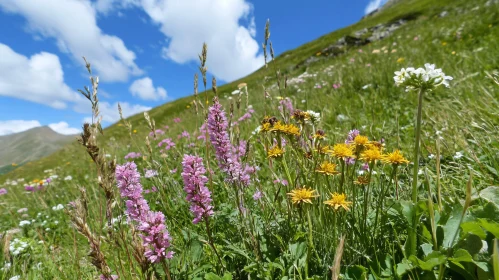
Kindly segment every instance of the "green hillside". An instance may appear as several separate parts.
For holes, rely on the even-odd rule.
[[[143,113],[109,126],[97,138],[98,168],[83,146],[75,141],[49,156],[22,166],[0,177],[0,250],[0,263],[9,263],[13,268],[0,270],[0,280],[19,275],[27,279],[112,279],[112,274],[121,279],[277,279],[499,279],[499,246],[499,114],[499,0],[400,0],[389,2],[384,8],[352,25],[323,36],[298,48],[284,52],[255,73],[212,90],[209,75],[205,92],[200,74],[198,96],[188,96],[160,106],[147,112],[159,131],[155,140]],[[425,63],[434,64],[453,79],[448,87],[407,75],[419,91],[408,91],[394,82],[394,72],[409,67],[424,67]],[[209,128],[212,138],[205,142],[202,128],[209,106],[211,110]],[[225,128],[218,112],[216,94],[231,126]],[[165,233],[164,223],[172,240],[143,236]],[[247,83],[248,94],[233,94],[241,83]],[[117,172],[115,176],[112,158],[120,166]],[[87,148],[96,154],[97,149],[90,143]],[[200,156],[197,163],[186,154]],[[159,246],[163,251],[143,252]],[[353,129],[358,129],[360,134],[350,138]],[[130,152],[142,154],[131,159]],[[161,262],[154,263],[156,252]]]
[[[289,79],[296,77],[306,71],[319,74],[316,78],[307,80],[299,94],[293,88],[288,93],[296,102],[306,97],[312,98],[307,104],[308,108],[323,108],[325,104],[331,104],[325,108],[336,114],[352,115],[351,121],[340,123],[341,127],[351,128],[366,123],[355,115],[354,111],[365,107],[365,96],[361,95],[354,98],[364,103],[356,103],[349,99],[347,104],[343,104],[346,97],[362,92],[361,87],[367,84],[372,84],[376,87],[367,91],[377,94],[379,98],[387,98],[402,105],[402,103],[415,104],[411,101],[398,95],[391,82],[392,73],[399,68],[409,65],[421,65],[427,62],[434,63],[452,73],[458,82],[453,91],[453,95],[460,97],[461,102],[472,96],[469,90],[469,84],[459,82],[472,74],[484,77],[484,70],[491,70],[499,68],[496,52],[497,24],[497,10],[492,9],[498,4],[489,0],[489,7],[484,6],[487,1],[470,2],[449,0],[445,1],[407,0],[387,7],[380,12],[366,18],[355,24],[328,34],[296,49],[285,52],[276,58],[276,66],[281,70],[281,74]],[[305,67],[304,62],[346,35],[355,36],[355,32],[381,24],[388,25],[400,19],[407,19],[406,23],[389,37],[362,47],[347,46],[345,53],[336,57],[324,58]],[[194,108],[186,109],[194,97],[190,96],[164,104],[150,111],[150,115],[158,124],[171,125],[173,117],[184,119],[181,126],[173,127],[171,131],[172,135],[176,135],[182,130],[193,131],[196,122],[191,122]],[[13,173],[0,177],[0,181],[10,178],[26,177],[31,179],[41,175],[43,170],[54,167],[80,157],[84,154],[81,148],[75,143],[51,155],[29,165],[16,169]],[[276,81],[272,71],[274,66],[270,65],[268,69],[263,68],[248,76],[218,88],[220,96],[229,96],[241,81],[247,83],[250,94],[250,102],[255,108],[258,115],[262,116],[261,106],[263,94],[262,85],[268,87]],[[319,91],[311,89],[315,83],[322,80],[331,83],[337,81],[343,85],[333,94],[316,95],[328,90]],[[127,140],[127,130],[115,124],[106,129],[104,139]],[[138,135],[144,135],[147,129],[143,115],[139,114],[129,119]],[[398,51],[395,53],[373,55],[372,50],[384,48]],[[329,115],[328,125],[337,126],[334,115]],[[393,117],[398,113],[385,109],[382,115]],[[332,78],[322,71],[329,66],[337,66],[329,72]],[[446,17],[438,17],[443,11],[448,12]],[[417,42],[412,39],[417,36],[422,37]],[[349,63],[351,58],[356,59],[356,63]],[[405,121],[409,121],[411,116],[405,116]],[[398,58],[403,58],[403,62],[397,63]],[[208,87],[212,83],[208,76]],[[477,82],[486,83],[485,78]],[[371,63],[371,69],[364,66]],[[480,101],[473,97],[475,103]],[[364,51],[361,55],[358,50]],[[137,137],[142,140],[143,136]],[[377,100],[382,103],[382,99]]]
[[[57,133],[48,127],[37,127],[26,131],[4,136],[0,136],[0,174],[3,174],[15,169],[19,166],[27,163],[27,162],[36,160],[51,154],[63,146],[75,139],[75,136],[62,135]]]

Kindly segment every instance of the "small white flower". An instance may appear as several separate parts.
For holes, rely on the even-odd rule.
[[[61,204],[56,205],[58,206],[54,206],[53,205],[52,210],[56,211],[64,209],[64,206]]]
[[[306,103],[306,100],[304,99],[300,101],[302,102],[300,103]]]
[[[21,276],[19,275],[15,275],[17,276],[14,276],[8,279],[11,280],[20,280],[21,278]]]
[[[310,118],[310,122],[315,123],[313,124],[320,122],[320,113],[310,110],[305,111],[309,114]]]
[[[365,90],[371,86],[371,84],[366,84],[368,85],[365,85],[361,88],[364,90]]]
[[[435,157],[435,155],[433,154],[429,154],[428,157],[430,159],[434,159]]]
[[[73,179],[71,175],[69,175],[64,178],[65,181],[69,181]]]
[[[452,157],[455,159],[459,159],[463,157],[464,156],[462,152],[456,152],[454,156]]]
[[[58,175],[51,175],[50,178],[53,179],[57,179],[58,177]]]
[[[111,154],[105,154],[106,159],[107,158],[110,158],[111,156]]]
[[[239,90],[234,90],[234,91],[230,93],[233,95],[239,94],[242,92]]]
[[[425,172],[421,169],[418,170],[418,175],[423,175],[424,173]]]
[[[260,133],[261,129],[261,126],[259,126],[251,133],[254,135]]]
[[[24,220],[20,222],[19,226],[22,227],[26,225],[30,225],[31,223],[31,222],[27,220]]]

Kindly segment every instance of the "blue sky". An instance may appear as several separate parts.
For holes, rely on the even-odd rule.
[[[349,1],[329,0],[294,1],[237,0],[0,0],[0,89],[0,135],[15,133],[37,126],[48,125],[57,132],[68,134],[77,133],[84,120],[90,116],[90,105],[76,90],[90,83],[81,57],[86,56],[100,80],[99,90],[104,127],[118,121],[117,103],[121,104],[126,115],[132,115],[184,96],[191,94],[193,76],[197,69],[197,56],[204,41],[208,43],[208,69],[210,77],[215,76],[220,84],[245,76],[263,65],[263,56],[260,48],[266,19],[271,19],[271,37],[277,54],[296,47],[337,29],[356,22],[366,13],[382,5],[385,0],[353,0]]]

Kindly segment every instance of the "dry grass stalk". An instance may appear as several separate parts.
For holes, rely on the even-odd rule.
[[[339,243],[337,248],[336,249],[333,265],[330,269],[332,273],[332,280],[338,280],[340,275],[341,261],[344,249],[345,236],[342,236]]]

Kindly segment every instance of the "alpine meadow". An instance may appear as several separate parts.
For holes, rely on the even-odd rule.
[[[262,23],[258,38],[266,64],[248,76],[220,86],[209,73],[211,45],[196,46],[199,50],[198,69],[193,69],[192,94],[127,118],[125,106],[113,107],[122,120],[103,129],[100,96],[105,89],[94,69],[95,61],[83,57],[89,79],[82,78],[79,92],[92,116],[77,136],[57,140],[62,144],[34,161],[22,146],[23,158],[11,156],[22,163],[6,165],[0,178],[0,279],[200,279],[211,280],[250,279],[372,279],[434,279],[499,280],[499,0],[392,0],[358,22],[276,56],[272,19]]]

